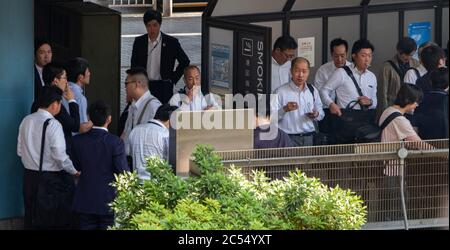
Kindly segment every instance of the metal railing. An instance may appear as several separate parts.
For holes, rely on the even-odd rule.
[[[112,3],[108,5],[110,6],[108,7],[151,7],[154,9],[156,9],[156,0],[112,0]]]
[[[438,227],[448,227],[449,222],[448,183],[448,160],[449,154],[448,139],[441,140],[426,141],[427,145],[432,145],[433,149],[421,150],[415,150],[417,143],[405,142],[362,144],[290,148],[229,151],[218,151],[225,166],[235,165],[242,168],[243,173],[249,177],[251,172],[256,169],[265,171],[267,178],[276,179],[287,177],[289,172],[298,169],[304,172],[309,176],[319,178],[325,184],[331,187],[338,185],[344,189],[350,189],[360,195],[364,201],[368,212],[367,222],[363,229],[398,229]],[[401,192],[401,180],[403,176],[404,192]],[[399,149],[406,154],[400,155]]]

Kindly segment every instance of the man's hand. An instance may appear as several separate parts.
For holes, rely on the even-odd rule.
[[[309,118],[314,119],[319,116],[319,112],[315,110],[314,110],[311,112],[306,113],[306,114]]]
[[[288,102],[283,108],[283,109],[286,113],[292,111],[297,110],[299,108],[297,102]]]
[[[91,120],[88,121],[88,122],[80,124],[79,134],[80,133],[85,133],[89,131],[93,126],[93,124]]]
[[[209,110],[214,107],[213,105],[209,105],[203,110]]]
[[[358,102],[362,105],[367,106],[371,106],[372,104],[372,100],[369,98],[365,96],[361,96],[358,98]]]
[[[198,95],[200,89],[199,87],[194,85],[191,89],[187,91],[187,95],[190,101],[192,101],[194,97]]]
[[[75,178],[79,178],[81,174],[80,170],[79,172],[78,170],[74,175]]]
[[[74,99],[74,95],[73,92],[70,87],[67,86],[65,92],[64,90],[63,97],[68,101],[72,100]]]
[[[341,110],[337,104],[333,102],[333,104],[332,102],[329,106],[330,113],[334,114],[338,116],[342,116],[342,114]]]

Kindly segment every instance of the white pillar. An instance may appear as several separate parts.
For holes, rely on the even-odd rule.
[[[172,16],[172,12],[173,2],[172,0],[163,0],[163,16],[167,17],[168,16]]]

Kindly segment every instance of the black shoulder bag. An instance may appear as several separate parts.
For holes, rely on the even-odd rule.
[[[42,171],[45,143],[45,138],[47,127],[51,119],[47,119],[43,126],[40,157],[39,164],[38,185],[34,207],[32,223],[35,228],[40,229],[67,229],[71,226],[72,215],[71,208],[73,197],[74,186],[72,177],[63,171],[56,172]]]
[[[342,116],[337,118],[336,124],[337,132],[337,139],[339,143],[371,142],[377,139],[377,135],[379,134],[379,128],[374,124],[375,116],[375,110],[368,109],[368,106],[362,105],[358,100],[354,100],[347,105],[346,108],[341,110]],[[363,96],[361,89],[358,85],[351,70],[348,66],[344,66],[343,68],[351,79],[354,84],[359,96]],[[357,105],[361,105],[361,110],[357,110],[353,109]]]

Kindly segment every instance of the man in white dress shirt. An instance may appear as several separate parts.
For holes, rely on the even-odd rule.
[[[172,97],[169,103],[173,106],[178,106],[180,111],[198,111],[207,110],[218,107],[218,105],[215,101],[213,95],[204,96],[201,90],[201,80],[200,71],[198,67],[193,65],[189,65],[184,71],[184,78],[185,86],[176,94]]]
[[[47,211],[42,210],[40,206],[35,207],[35,205],[44,201],[37,199],[38,188],[50,196],[67,197],[73,195],[74,181],[72,175],[78,177],[80,174],[74,167],[72,162],[66,152],[66,147],[63,130],[61,125],[54,117],[61,110],[62,90],[57,87],[49,87],[45,86],[42,90],[41,94],[38,100],[39,106],[38,111],[26,116],[20,124],[18,137],[17,152],[25,168],[23,179],[23,189],[25,213],[25,229],[35,229],[39,228],[46,229],[68,229],[70,225],[71,204],[67,204],[64,200],[58,199],[53,199],[53,202],[57,202],[59,208],[67,208],[62,210],[58,209],[57,213],[51,214]],[[35,215],[47,213],[46,217],[37,223]],[[70,216],[60,217],[62,214]],[[41,168],[42,173],[39,174]]]
[[[375,119],[375,110],[377,106],[377,81],[376,77],[368,68],[371,64],[374,47],[367,39],[360,39],[353,44],[352,51],[352,55],[353,63],[349,66],[337,69],[320,91],[324,106],[328,107],[331,114],[340,117],[343,113],[341,109],[345,109],[352,102],[356,102],[356,106],[348,107],[357,110],[368,109],[367,114],[367,121],[357,121],[359,122],[374,123]],[[352,129],[347,128],[345,129],[337,129],[336,134],[338,143],[352,143],[353,135],[346,134],[345,136],[340,133],[345,131],[355,133],[355,131],[347,131]],[[357,83],[355,83],[352,79],[346,69],[349,70]],[[336,100],[332,100],[332,93],[336,93]],[[360,94],[355,84],[360,88],[362,93]]]
[[[148,78],[145,69],[141,68],[132,68],[126,71],[127,75],[128,73],[125,83],[126,93],[133,101],[129,109],[129,113],[125,125],[125,129],[121,137],[124,141],[126,147],[127,147],[128,139],[130,133],[136,126],[140,124],[144,124],[153,119],[157,109],[162,105],[159,100],[151,94],[148,88]]]
[[[289,83],[290,79],[291,60],[296,57],[296,52],[298,45],[294,38],[287,36],[283,36],[278,38],[275,42],[274,47],[272,53],[272,71],[271,92],[274,93],[277,88],[284,84]]]
[[[276,90],[275,93],[278,99],[278,109],[279,127],[288,134],[291,140],[298,146],[313,146],[314,136],[316,132],[314,122],[322,120],[324,115],[320,98],[319,91],[313,86],[306,83],[310,70],[310,64],[308,60],[302,57],[298,57],[292,61],[291,73],[292,77],[290,82],[283,85]]]
[[[340,38],[335,38],[330,43],[330,50],[332,58],[332,61],[326,63],[321,66],[316,73],[315,79],[314,86],[320,91],[330,77],[337,69],[342,67],[346,65],[350,65],[350,61],[347,61],[348,43],[347,41]],[[325,115],[324,119],[318,123],[320,132],[326,136],[326,144],[335,144],[335,140],[332,121],[328,107],[324,107],[324,111]],[[335,93],[331,93],[332,99],[335,100]]]
[[[152,156],[158,157],[165,160],[168,160],[169,146],[169,135],[170,117],[173,111],[179,108],[168,104],[164,104],[158,108],[154,118],[146,123],[137,126],[131,133],[129,139],[130,143],[128,145],[126,150],[129,152],[133,160],[133,168],[137,173],[139,178],[144,180],[152,178],[146,169],[146,158]]]

